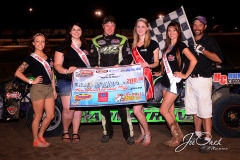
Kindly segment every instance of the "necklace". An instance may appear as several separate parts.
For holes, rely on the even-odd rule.
[[[167,50],[166,53],[169,53],[171,51],[174,46],[175,45],[169,45]]]
[[[168,48],[168,50],[170,50],[175,46],[173,45],[169,45]]]

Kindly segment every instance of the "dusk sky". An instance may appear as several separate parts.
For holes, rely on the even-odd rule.
[[[202,15],[206,17],[209,25],[221,24],[228,26],[236,26],[240,24],[237,1],[230,0],[222,2],[218,1],[202,0],[178,0],[177,2],[173,1],[153,0],[143,1],[120,0],[118,1],[114,0],[108,1],[110,0],[69,0],[53,1],[49,0],[29,1],[9,0],[0,2],[0,12],[1,18],[0,25],[0,29],[24,29],[29,28],[33,29],[46,28],[67,28],[71,21],[78,21],[83,24],[84,28],[90,28],[94,29],[101,28],[102,19],[106,15],[111,14],[116,18],[117,28],[126,29],[132,29],[136,20],[141,17],[147,18],[149,22],[156,20],[160,14],[167,14],[183,6],[190,24],[193,18],[198,15]],[[94,12],[98,10],[102,11],[102,16],[96,16]],[[32,11],[28,10],[32,7]]]

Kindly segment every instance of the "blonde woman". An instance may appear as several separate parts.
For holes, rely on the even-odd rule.
[[[150,36],[149,25],[147,19],[143,18],[141,18],[136,21],[133,33],[134,40],[132,46],[132,54],[134,61],[133,63],[137,64],[141,64],[141,67],[144,68],[144,73],[146,85],[145,83],[146,95],[147,100],[149,100],[153,98],[153,92],[154,94],[153,85],[153,79],[151,69],[157,67],[159,64],[159,46],[157,42],[153,40],[151,40]],[[143,146],[148,146],[150,143],[152,137],[146,119],[144,112],[144,104],[134,104],[133,109],[134,113],[139,122],[139,126],[140,128],[141,134],[135,141],[135,143],[140,143],[141,141]]]

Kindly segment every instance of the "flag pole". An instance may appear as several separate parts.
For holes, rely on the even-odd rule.
[[[187,22],[188,26],[191,31],[191,34],[193,38],[194,44],[196,43],[193,35],[192,32],[191,26],[189,25],[189,21],[188,20],[184,9],[182,5],[181,7],[187,20]]]

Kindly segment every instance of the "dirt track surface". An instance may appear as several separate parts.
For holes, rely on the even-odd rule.
[[[151,123],[149,127],[152,133],[153,137],[150,145],[146,147],[141,146],[141,144],[128,145],[122,136],[121,125],[114,123],[114,137],[109,142],[104,144],[99,141],[102,135],[102,131],[101,124],[82,124],[79,132],[81,138],[80,143],[75,144],[71,143],[63,143],[61,140],[61,136],[51,137],[47,137],[47,139],[51,144],[51,146],[47,148],[38,148],[32,147],[32,135],[26,124],[26,119],[24,118],[19,120],[19,122],[12,122],[8,123],[0,122],[0,136],[1,134],[0,143],[1,144],[0,151],[0,159],[5,160],[17,160],[21,159],[42,160],[42,159],[49,160],[61,160],[65,159],[72,160],[78,159],[85,160],[144,160],[176,159],[179,160],[192,159],[190,160],[205,159],[217,160],[226,159],[239,159],[240,156],[239,151],[240,138],[225,138],[214,132],[212,140],[220,142],[221,145],[215,145],[215,150],[210,151],[210,153],[202,153],[198,152],[199,146],[195,144],[193,145],[187,145],[181,152],[176,152],[175,149],[164,145],[163,143],[170,138],[170,133],[167,127],[164,123]],[[183,134],[185,135],[193,132],[193,124],[180,124]],[[135,137],[138,137],[139,133],[138,125],[134,122],[134,127]]]

